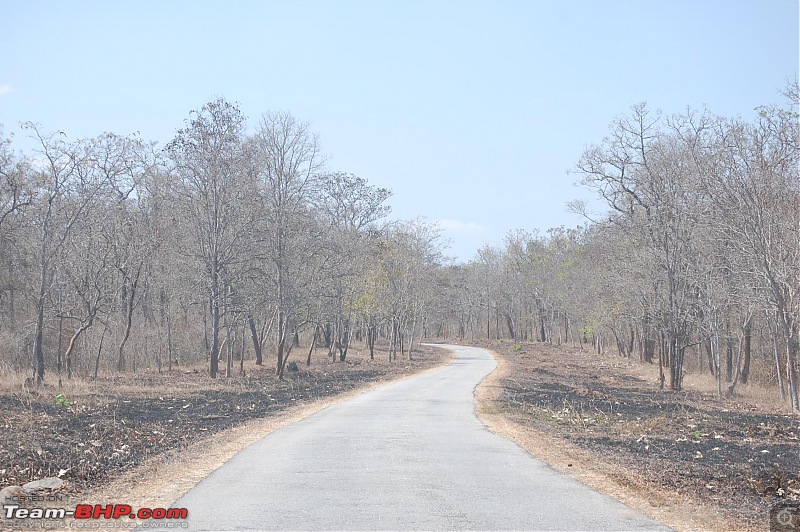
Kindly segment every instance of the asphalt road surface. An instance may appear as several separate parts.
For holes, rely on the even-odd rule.
[[[474,414],[474,388],[497,364],[491,355],[480,348],[449,346],[458,353],[453,362],[440,369],[378,387],[276,431],[236,455],[172,505],[188,509],[190,530],[669,530],[624,505],[550,469],[513,442],[489,432]]]

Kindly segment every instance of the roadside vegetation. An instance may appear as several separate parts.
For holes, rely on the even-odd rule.
[[[394,363],[388,362],[388,347],[382,343],[375,351],[384,356],[372,361],[365,345],[356,346],[345,363],[322,357],[308,367],[302,365],[278,381],[270,369],[249,364],[247,373],[211,381],[201,368],[175,368],[167,372],[148,371],[128,376],[106,376],[92,381],[72,380],[57,393],[53,389],[23,387],[23,375],[5,382],[0,390],[0,465],[0,486],[22,485],[33,480],[57,476],[66,482],[64,489],[73,496],[101,486],[153,459],[171,452],[179,452],[197,443],[211,448],[220,433],[251,421],[273,417],[318,401],[361,389],[369,385],[415,373],[441,363],[450,357],[445,350],[423,346],[414,351],[412,359]]]
[[[111,133],[80,140],[31,122],[10,133],[0,130],[0,404],[0,485],[55,475],[84,486],[102,479],[106,468],[134,468],[142,459],[293,403],[336,394],[366,382],[418,369],[440,358],[417,360],[421,338],[462,342],[501,341],[514,373],[503,383],[503,410],[525,424],[556,429],[576,445],[588,448],[670,492],[719,502],[738,516],[760,515],[770,497],[795,497],[797,488],[798,353],[800,346],[800,92],[796,82],[786,86],[784,107],[761,107],[753,121],[690,110],[669,116],[640,104],[611,122],[607,136],[577,155],[573,176],[602,198],[604,213],[577,202],[568,207],[588,220],[581,227],[509,232],[501,245],[484,247],[465,265],[448,260],[441,229],[425,220],[389,221],[391,192],[349,172],[330,168],[311,126],[287,113],[268,113],[248,121],[237,104],[218,98],[196,109],[165,145]],[[14,135],[32,137],[36,147],[28,154],[15,150]],[[648,369],[644,378],[624,373],[640,363]]]
[[[679,529],[734,530],[763,530],[768,527],[770,508],[780,500],[800,500],[800,421],[760,385],[744,385],[734,401],[718,398],[714,377],[699,374],[688,379],[682,392],[658,390],[658,370],[650,364],[615,356],[601,356],[592,350],[538,343],[482,342],[502,359],[501,377],[491,383],[493,394],[479,402],[479,412],[488,416],[489,426],[517,441],[558,470],[573,475],[596,488],[616,496]],[[501,425],[491,422],[498,414],[511,424]]]

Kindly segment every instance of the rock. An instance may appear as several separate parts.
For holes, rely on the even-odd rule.
[[[299,370],[296,362],[291,362],[289,363],[288,364],[288,370],[291,371],[295,372]]]
[[[47,478],[26,483],[21,487],[28,492],[34,492],[44,490],[57,490],[63,488],[66,482],[61,479],[54,477]]]
[[[12,485],[0,490],[0,505],[4,504],[7,502],[12,502],[12,497],[21,497],[29,495],[23,487],[16,485]]]

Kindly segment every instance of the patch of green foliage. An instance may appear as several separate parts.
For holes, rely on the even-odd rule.
[[[70,404],[69,400],[62,394],[60,393],[55,396],[56,403],[61,406],[65,408],[69,408]]]

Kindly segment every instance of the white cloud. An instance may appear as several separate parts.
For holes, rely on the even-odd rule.
[[[437,224],[446,231],[450,232],[476,235],[485,234],[489,232],[486,227],[474,222],[466,222],[458,220],[448,219],[439,219]]]
[[[12,93],[14,90],[10,84],[4,84],[0,85],[0,96]]]

